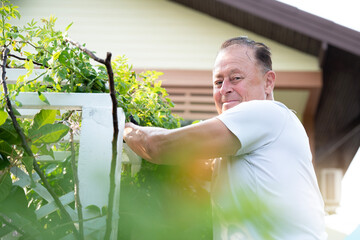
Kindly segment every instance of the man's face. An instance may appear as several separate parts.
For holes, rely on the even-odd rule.
[[[253,100],[264,100],[267,98],[266,87],[266,74],[264,75],[259,66],[257,66],[254,56],[253,50],[245,46],[233,45],[220,51],[216,59],[213,71],[213,96],[217,110],[219,114],[237,105],[242,102]]]

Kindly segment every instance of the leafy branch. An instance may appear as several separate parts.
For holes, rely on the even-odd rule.
[[[119,130],[118,126],[117,107],[117,101],[115,92],[114,75],[111,63],[111,59],[112,53],[108,52],[105,60],[98,57],[89,50],[78,43],[68,38],[65,39],[65,40],[76,46],[91,57],[91,58],[100,63],[105,65],[107,71],[109,82],[110,98],[111,96],[112,104],[113,131],[112,148],[112,156],[110,172],[110,186],[108,204],[108,212],[106,222],[106,228],[105,235],[104,239],[110,239],[113,215],[114,197],[116,185],[115,182],[115,176],[117,153],[117,146]]]
[[[25,61],[29,61],[32,59],[27,58],[23,58],[15,55],[13,54],[8,54],[9,57],[11,57],[15,58],[19,60]],[[33,63],[39,66],[42,66],[47,68],[49,67],[44,64],[37,62],[33,60],[32,61]]]
[[[71,217],[64,207],[60,200],[50,185],[40,167],[37,163],[34,156],[32,151],[27,142],[26,137],[23,132],[17,121],[16,117],[13,111],[12,105],[8,95],[8,90],[6,82],[6,69],[5,67],[9,51],[6,47],[2,54],[3,63],[2,66],[2,83],[6,100],[6,109],[12,121],[14,127],[21,139],[22,146],[26,152],[27,156],[31,157],[33,163],[34,171],[38,174],[44,185],[44,186],[50,194],[54,200],[54,201],[59,208],[63,216],[66,221],[72,221]],[[78,232],[74,225],[71,226],[76,236]]]

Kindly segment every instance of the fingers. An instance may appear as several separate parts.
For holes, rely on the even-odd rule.
[[[123,139],[126,143],[126,141],[131,135],[134,130],[135,129],[133,128],[137,126],[132,123],[128,122],[126,123],[125,124],[125,125],[123,133]]]

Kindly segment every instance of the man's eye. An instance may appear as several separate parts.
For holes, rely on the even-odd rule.
[[[237,76],[232,78],[234,79],[232,80],[242,80],[243,78],[244,77]]]
[[[215,84],[215,86],[220,87],[222,85],[223,81],[216,81]]]

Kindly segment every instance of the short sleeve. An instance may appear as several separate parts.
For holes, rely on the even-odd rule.
[[[267,100],[254,100],[252,101],[244,102],[220,114],[217,118],[224,123],[229,130],[239,139],[241,146],[236,155],[241,155],[249,153],[261,147],[271,143],[273,141],[278,137],[283,129],[288,115],[286,106],[278,102]]]

